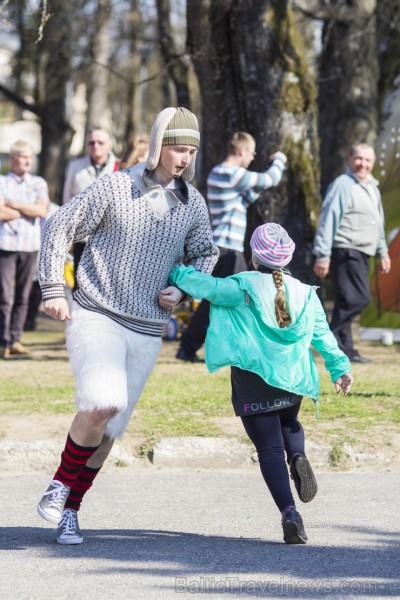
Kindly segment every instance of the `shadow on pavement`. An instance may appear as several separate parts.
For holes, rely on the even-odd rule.
[[[84,530],[85,543],[77,546],[60,546],[55,543],[54,530],[32,527],[6,527],[0,529],[1,535],[0,550],[25,550],[30,548],[43,553],[47,557],[53,557],[77,559],[80,566],[83,560],[94,560],[93,567],[84,569],[86,575],[129,574],[174,579],[169,589],[179,592],[209,593],[227,591],[232,594],[246,593],[256,597],[294,596],[313,597],[318,593],[326,593],[342,598],[348,595],[368,597],[385,596],[399,597],[400,590],[399,573],[399,534],[392,534],[378,529],[344,528],[343,534],[357,540],[357,546],[318,546],[311,543],[304,546],[292,546],[260,539],[195,534],[186,532],[162,530],[120,529]],[[257,574],[257,578],[251,579],[250,574]],[[165,590],[165,579],[162,585]]]

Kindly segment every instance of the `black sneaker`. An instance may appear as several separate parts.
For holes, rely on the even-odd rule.
[[[304,455],[297,454],[292,457],[290,467],[290,472],[300,500],[305,503],[310,502],[316,495],[318,488],[317,483],[310,464],[308,460]]]
[[[289,509],[285,509],[282,513],[282,522],[284,542],[287,544],[304,544],[307,542],[308,538],[305,531],[301,515],[298,512],[294,506]]]
[[[176,355],[176,359],[184,361],[194,363],[205,363],[204,359],[199,358],[195,353],[191,354],[187,352],[181,346],[178,351]]]

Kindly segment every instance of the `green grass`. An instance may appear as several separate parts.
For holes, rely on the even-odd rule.
[[[126,435],[137,441],[137,454],[144,456],[160,438],[172,436],[210,436],[233,435],[242,441],[246,439],[239,420],[233,414],[230,398],[230,375],[228,367],[210,375],[202,364],[185,364],[174,359],[176,344],[165,343],[160,358],[147,384]],[[317,443],[331,445],[331,466],[342,464],[345,458],[344,443],[368,448],[390,443],[390,436],[400,422],[399,353],[396,346],[388,347],[370,344],[363,346],[362,352],[375,360],[373,365],[354,365],[355,382],[350,396],[337,395],[319,357],[317,361],[321,375],[320,420],[316,420],[315,404],[308,398],[303,399],[301,418],[308,439]],[[25,335],[24,342],[33,350],[34,360],[0,361],[0,415],[70,415],[74,414],[74,384],[63,342],[63,334],[58,324],[52,331],[35,332]]]
[[[73,397],[73,385],[61,387],[62,386],[35,386],[34,391],[29,385],[13,384],[7,381],[5,386],[2,381],[1,388],[1,393],[5,395],[5,399],[2,398],[0,402],[0,414],[9,414],[28,415],[33,413],[46,414],[57,414],[70,412],[72,407],[71,400]]]

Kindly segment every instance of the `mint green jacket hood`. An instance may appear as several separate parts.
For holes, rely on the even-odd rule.
[[[339,349],[335,338],[329,328],[323,308],[314,288],[284,274],[284,287],[288,309],[292,322],[289,326],[281,329],[276,322],[274,299],[277,292],[272,275],[254,271],[241,273],[222,279],[200,273],[193,268],[179,265],[171,273],[169,282],[194,297],[205,298],[211,302],[210,321],[205,344],[205,356],[207,368],[211,372],[228,365],[251,371],[262,377],[268,384],[300,395],[309,396],[317,403],[319,394],[319,375],[310,346],[314,347],[322,356],[333,382],[346,373],[351,373],[351,365],[346,355]]]

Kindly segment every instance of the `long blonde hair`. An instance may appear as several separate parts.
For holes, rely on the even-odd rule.
[[[272,273],[274,283],[277,289],[277,293],[275,297],[275,312],[278,325],[281,329],[291,324],[291,318],[287,308],[286,298],[283,283],[283,278],[282,271],[278,270],[273,270]]]
[[[136,136],[131,140],[130,140],[121,159],[120,169],[127,168],[135,165],[140,162],[143,162],[147,159],[149,147],[149,137],[145,134],[141,134]]]

